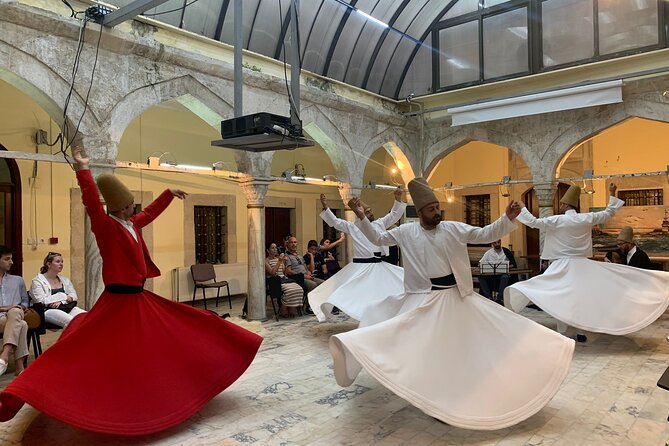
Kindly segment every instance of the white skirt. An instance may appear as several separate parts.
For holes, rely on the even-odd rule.
[[[559,259],[552,263],[544,273],[529,280],[516,283],[506,288],[504,294],[505,306],[519,313],[531,301],[553,317],[567,324],[586,331],[623,335],[638,331],[649,325],[663,314],[669,304],[669,273],[661,271],[653,271],[612,263],[600,262],[582,258]]]
[[[378,263],[350,263],[320,285],[308,294],[309,303],[318,321],[323,322],[332,316],[331,311],[335,306],[351,317],[360,321],[364,313],[368,311],[374,313],[376,309],[384,306],[384,302],[389,296],[403,293],[404,287],[403,279],[404,275],[404,269],[385,262]]]
[[[330,348],[334,361],[335,378],[341,386],[350,386],[361,367],[392,391],[426,413],[451,425],[468,429],[493,430],[515,425],[536,413],[548,403],[559,389],[568,372],[574,348],[574,341],[538,324],[476,294],[463,298],[456,288],[430,292],[422,305],[386,321],[330,337]]]

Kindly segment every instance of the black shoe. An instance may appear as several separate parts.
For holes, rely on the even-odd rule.
[[[314,314],[313,310],[309,307],[307,307],[305,311],[306,313],[307,314],[312,315]]]
[[[576,337],[576,341],[580,343],[583,343],[587,341],[587,336],[582,334],[577,334]]]

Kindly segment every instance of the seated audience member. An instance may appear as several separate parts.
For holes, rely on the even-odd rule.
[[[266,277],[273,298],[280,298],[280,314],[284,317],[294,317],[297,313],[297,308],[302,306],[304,292],[301,286],[297,283],[285,277],[284,272],[286,256],[282,253],[277,256],[277,245],[274,243],[269,243],[266,251],[267,255],[265,263]],[[279,287],[280,294],[274,290]]]
[[[288,241],[292,236],[293,238],[292,234],[289,234],[283,237],[283,239],[281,246],[277,246],[277,254],[282,254],[287,252],[287,245]]]
[[[304,260],[308,270],[316,277],[323,280],[326,280],[328,276],[328,270],[322,252],[319,251],[319,246],[316,240],[309,240],[307,248],[307,252],[304,256]]]
[[[344,242],[346,238],[346,234],[341,231],[339,239],[333,242],[326,238],[321,239],[320,246],[321,251],[330,253],[334,257],[336,258],[336,247]]]
[[[3,334],[2,340],[3,344],[0,356],[0,375],[5,373],[8,366],[10,353],[14,352],[15,366],[15,372],[17,376],[24,371],[24,360],[28,355],[27,335],[28,327],[24,319],[24,313],[29,304],[29,299],[25,284],[21,277],[8,274],[13,264],[12,253],[7,247],[0,245],[0,329]]]
[[[285,275],[300,284],[307,293],[314,289],[323,282],[323,280],[313,276],[308,270],[304,261],[304,258],[297,253],[297,241],[296,237],[290,237],[286,245],[287,249],[286,258],[286,266]]]
[[[628,226],[621,229],[619,236],[617,238],[616,243],[618,247],[617,254],[619,254],[620,262],[616,262],[616,252],[611,252],[607,253],[606,259],[615,263],[621,263],[625,265],[631,266],[643,269],[655,269],[647,254],[637,246],[633,239],[634,236],[632,227]]]
[[[330,242],[330,240],[326,238],[321,239],[320,244],[320,251],[323,255],[328,273],[328,277],[331,277],[339,271],[341,267],[336,258],[337,255],[336,250],[336,246],[337,246],[344,242],[346,238],[346,234],[342,232],[339,239],[334,242]]]
[[[501,302],[504,290],[510,283],[517,281],[517,277],[512,277],[506,273],[488,276],[479,275],[480,294],[490,299],[494,298],[493,297],[492,291],[497,291],[497,300]],[[498,265],[503,267],[507,265],[511,268],[516,268],[517,266],[513,253],[509,249],[501,247],[501,241],[497,240],[491,244],[492,248],[487,251],[480,260],[480,264]]]
[[[52,324],[65,328],[72,320],[75,316],[87,312],[77,306],[77,294],[70,280],[66,277],[60,274],[63,268],[63,258],[60,253],[50,252],[45,258],[39,274],[32,280],[31,287],[31,293],[34,300],[44,305],[45,311],[45,321]]]

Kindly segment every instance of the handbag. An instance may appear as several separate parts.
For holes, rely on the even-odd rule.
[[[75,301],[71,301],[73,302],[65,303],[66,304],[61,303],[57,309],[66,313],[70,313],[73,308],[77,306],[77,302]]]
[[[34,308],[29,308],[24,311],[24,320],[27,324],[29,329],[36,329],[40,327],[41,323],[41,316]]]

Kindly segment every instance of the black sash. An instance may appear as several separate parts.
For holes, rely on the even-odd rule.
[[[451,287],[456,285],[456,281],[453,273],[449,275],[436,278],[431,278],[430,280],[432,284],[432,290],[441,290],[447,287]]]
[[[122,284],[110,284],[105,287],[105,291],[114,294],[130,294],[141,293],[143,290],[143,286],[137,286]]]
[[[380,263],[382,262],[381,258],[377,257],[373,257],[369,258],[355,258],[353,259],[353,263]]]
[[[373,252],[373,255],[376,257],[380,257],[378,258],[382,257],[382,252]]]

